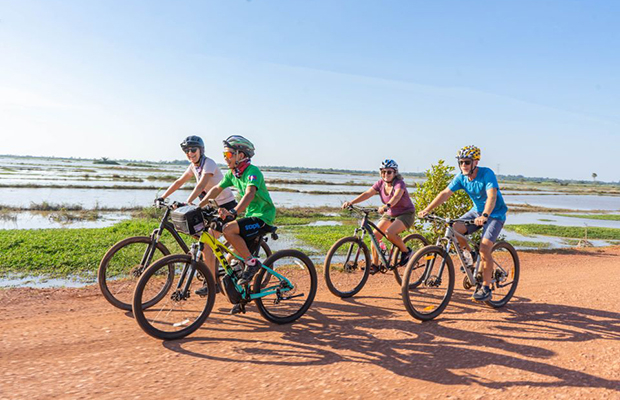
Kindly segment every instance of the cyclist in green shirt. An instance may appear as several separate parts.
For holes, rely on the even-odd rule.
[[[236,207],[232,209],[220,208],[219,212],[221,219],[234,218],[245,211],[245,217],[228,223],[223,227],[223,234],[239,255],[244,258],[246,266],[238,283],[243,285],[250,283],[251,279],[261,268],[261,262],[253,256],[247,244],[264,232],[270,231],[275,220],[276,210],[266,186],[262,172],[255,166],[251,164],[251,159],[255,153],[254,145],[244,137],[237,135],[233,135],[223,141],[224,145],[224,158],[229,170],[219,184],[211,188],[200,204],[201,208],[206,206],[209,199],[215,198],[226,188],[234,186],[242,197]],[[235,313],[234,307],[231,313]]]

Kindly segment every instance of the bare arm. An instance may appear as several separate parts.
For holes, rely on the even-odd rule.
[[[497,188],[491,188],[487,190],[487,198],[484,209],[483,213],[489,215],[491,214],[495,206],[497,199]],[[480,216],[475,219],[476,225],[482,226],[487,220],[488,222],[488,217]]]
[[[244,195],[234,209],[237,215],[244,212],[254,198],[257,190],[256,186],[248,186]],[[220,218],[225,219],[229,215],[233,215],[229,211],[223,208],[219,209]]]
[[[201,178],[187,200],[187,203],[191,204],[205,189],[206,188],[208,183],[213,176],[213,174],[209,174],[205,173]]]
[[[182,176],[175,181],[170,186],[164,193],[161,197],[164,199],[168,197],[177,190],[181,187],[190,179],[192,175],[192,171],[185,171]]]
[[[423,217],[427,215],[434,209],[442,204],[450,198],[453,193],[450,189],[446,188],[436,196],[434,200],[423,210],[418,213],[418,217]]]
[[[203,198],[199,204],[199,207],[204,207],[208,204],[208,200],[216,198],[223,190],[224,189],[217,185],[211,188],[207,193],[205,197]]]
[[[361,194],[351,201],[350,202],[346,201],[343,203],[342,208],[347,208],[348,206],[362,202],[372,197],[378,193],[377,191],[372,188],[371,188]]]

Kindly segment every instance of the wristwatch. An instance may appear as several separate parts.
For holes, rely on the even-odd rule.
[[[485,213],[483,213],[482,216],[488,219],[489,218],[489,214]]]

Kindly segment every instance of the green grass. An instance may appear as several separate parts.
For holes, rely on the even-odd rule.
[[[119,223],[111,227],[91,229],[52,229],[30,230],[0,230],[0,275],[11,273],[27,275],[47,275],[53,277],[59,277],[71,275],[90,275],[96,272],[100,261],[107,250],[116,242],[130,236],[149,236],[152,230],[157,226],[157,222],[153,220],[132,220]],[[181,251],[170,234],[163,234],[162,241],[173,253]],[[188,236],[186,241],[192,242]]]
[[[557,216],[576,218],[589,219],[599,220],[603,220],[620,221],[620,214],[554,214]]]
[[[330,247],[338,240],[343,237],[353,235],[355,227],[354,225],[343,225],[339,226],[289,226],[282,229],[282,232],[291,234],[297,239],[305,244],[317,249],[317,254],[326,254]]]
[[[505,226],[505,229],[516,232],[523,235],[541,235],[568,238],[584,238],[586,234],[586,227],[571,227],[550,225],[534,224],[522,224],[520,225],[509,225]],[[587,227],[587,235],[588,239],[620,240],[620,229],[595,227]]]
[[[530,241],[512,240],[508,242],[516,247],[523,247],[540,249],[544,249],[548,248],[552,245],[548,242]]]
[[[343,211],[338,208],[326,207],[319,208],[301,207],[295,207],[293,208],[279,208],[277,211],[275,225],[279,226],[294,225],[306,225],[315,221],[321,221],[334,220],[339,221],[351,218],[345,215]]]

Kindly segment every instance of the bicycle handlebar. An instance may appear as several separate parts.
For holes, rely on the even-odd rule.
[[[363,214],[367,216],[371,213],[376,212],[377,212],[377,210],[372,208],[366,208],[358,207],[354,205],[350,205],[346,208],[349,210],[355,212],[359,214]]]
[[[434,214],[429,214],[421,218],[431,221],[436,221],[441,222],[448,225],[453,225],[453,224],[458,222],[463,223],[466,225],[475,225],[475,219],[466,220],[460,219],[452,219],[448,218],[440,217]]]

